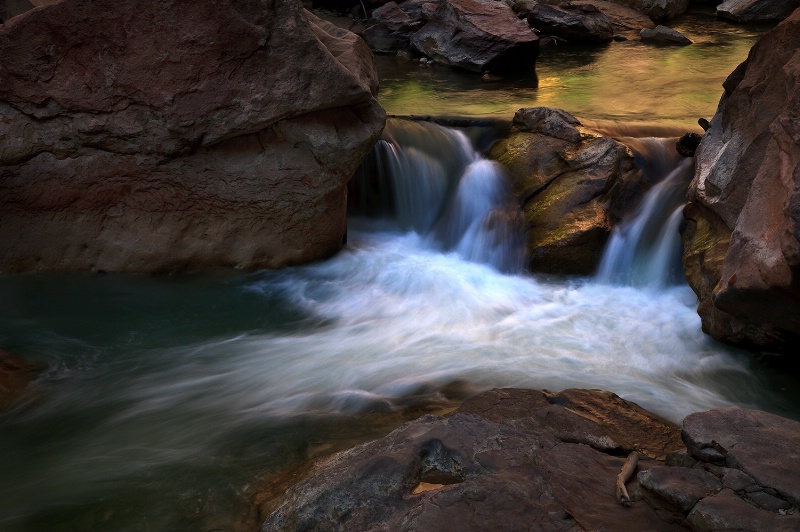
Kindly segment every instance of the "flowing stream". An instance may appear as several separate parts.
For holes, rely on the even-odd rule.
[[[470,393],[496,386],[544,388],[592,387],[608,390],[677,422],[689,412],[733,404],[762,408],[798,418],[800,411],[791,378],[772,374],[743,353],[714,342],[701,332],[695,296],[678,275],[680,209],[691,165],[666,154],[670,140],[648,138],[627,140],[656,185],[614,235],[597,278],[549,278],[524,272],[519,219],[501,167],[484,159],[465,133],[433,125],[392,121],[352,190],[353,209],[347,247],[328,261],[284,270],[168,277],[78,274],[0,275],[0,345],[45,368],[21,402],[0,415],[0,531],[148,530],[244,530],[255,526],[249,503],[259,477],[288,464],[391,430],[410,412],[446,408]],[[454,99],[471,97],[456,87],[450,87]],[[665,50],[652,48],[653,62]],[[718,98],[720,78],[710,90]]]

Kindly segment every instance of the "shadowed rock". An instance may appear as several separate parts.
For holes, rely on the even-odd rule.
[[[640,35],[642,40],[661,44],[680,45],[687,45],[692,44],[692,41],[677,31],[662,25],[659,25],[652,29],[645,28],[641,30]]]
[[[0,31],[0,271],[93,269],[144,272],[164,272],[225,267],[277,267],[326,257],[339,250],[345,237],[346,183],[383,128],[384,114],[374,97],[378,82],[369,50],[357,36],[314,17],[296,1],[163,2],[66,0],[22,14]]]
[[[571,43],[580,44],[607,43],[613,39],[614,29],[611,20],[599,9],[592,4],[570,3],[563,3],[559,5],[550,5],[530,0],[518,0],[514,5],[515,11],[521,16],[525,16],[530,26],[542,34],[559,37]]]
[[[800,7],[800,0],[726,0],[717,6],[716,13],[718,17],[742,23],[747,22],[779,22],[786,18],[796,9]]]

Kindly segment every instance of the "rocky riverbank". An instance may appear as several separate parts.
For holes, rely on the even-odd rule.
[[[794,480],[800,472],[800,423],[770,414],[733,407],[688,415],[682,429],[608,392],[596,390],[568,390],[556,392],[498,388],[466,400],[454,413],[444,416],[429,415],[406,424],[385,437],[310,463],[285,486],[270,486],[270,492],[281,496],[261,501],[264,531],[317,529],[334,530],[488,530],[691,530],[706,531],[723,529],[791,531],[800,528],[800,493]],[[630,479],[622,478],[628,498],[621,497],[617,478],[626,463],[640,456]]]

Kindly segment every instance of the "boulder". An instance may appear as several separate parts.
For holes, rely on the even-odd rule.
[[[588,4],[597,7],[611,22],[615,34],[630,38],[639,35],[642,29],[655,27],[654,22],[645,14],[632,8],[605,0],[581,0],[581,4]]]
[[[661,25],[659,25],[652,29],[646,28],[641,30],[640,35],[642,40],[661,44],[680,45],[687,45],[692,44],[692,41],[679,32],[671,28]]]
[[[687,279],[699,298],[698,312],[702,319],[703,330],[718,340],[748,348],[795,354],[800,340],[800,196],[796,192],[800,186],[800,121],[796,112],[800,105],[800,59],[795,51],[800,47],[800,13],[799,9],[788,19],[766,34],[752,49],[748,58],[726,80],[720,105],[696,153],[696,172],[689,189],[689,202],[684,212],[687,222],[684,234],[684,265]]]
[[[538,38],[526,24],[517,18],[511,9],[505,3],[492,0],[439,0],[427,2],[408,0],[394,6],[388,5],[372,14],[377,24],[364,32],[365,39],[377,52],[392,53],[400,49],[407,38],[413,53],[424,56],[438,63],[478,72],[500,72],[533,70],[538,53]]]
[[[35,6],[28,0],[0,0],[0,23],[3,23],[14,17],[27,11],[33,8]]]
[[[527,244],[530,270],[548,273],[588,275],[595,271],[612,228],[635,206],[645,190],[641,171],[636,167],[632,152],[624,145],[610,138],[598,135],[581,126],[577,119],[562,110],[539,107],[518,110],[510,134],[495,145],[489,155],[504,166],[516,191],[528,229]]]
[[[299,0],[276,2],[242,0],[175,2],[67,0],[27,12],[0,29],[0,271],[105,270],[152,273],[225,267],[251,268],[276,267],[319,259],[338,251],[346,236],[346,183],[380,133],[386,117],[375,99],[377,77],[369,50],[357,36],[321,20],[302,8]]]
[[[650,442],[657,451],[680,448],[676,427],[607,392],[579,390],[556,393],[527,390],[502,389],[490,391],[467,400],[456,412],[446,417],[426,416],[399,428],[387,436],[320,460],[306,468],[305,478],[282,490],[269,489],[280,497],[263,505],[263,531],[300,530],[571,530],[594,529],[678,530],[682,528],[661,521],[647,504],[634,496],[631,507],[622,507],[614,497],[614,483],[627,454],[635,448],[650,452]],[[605,425],[616,422],[622,427],[634,429],[632,433],[607,431]],[[644,471],[658,462],[642,460],[639,466]],[[629,484],[630,493],[637,493],[636,480]]]
[[[593,5],[578,3],[563,3],[559,5],[550,5],[530,0],[518,0],[514,5],[515,11],[521,16],[526,17],[528,24],[539,33],[560,38],[575,44],[584,44],[607,43],[612,41],[615,32],[611,21],[603,12]]]
[[[796,9],[800,6],[800,0],[727,0],[717,6],[716,13],[719,18],[726,19],[741,23],[766,22],[779,22],[786,18]]]

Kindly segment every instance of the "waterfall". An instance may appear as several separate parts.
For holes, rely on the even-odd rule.
[[[625,139],[626,144],[634,151],[637,162],[643,170],[646,182],[656,183],[646,194],[638,208],[614,229],[604,252],[596,277],[599,283],[638,286],[659,289],[683,280],[681,259],[682,247],[679,231],[683,219],[682,212],[686,199],[686,191],[693,172],[693,159],[681,159],[674,150],[674,139]]]
[[[520,213],[504,171],[500,165],[481,156],[463,132],[430,123],[390,118],[382,137],[359,172],[349,184],[350,215],[389,219],[397,230],[417,232],[434,249],[456,253],[466,260],[488,264],[503,272],[511,273],[521,271],[524,264],[524,232]]]

